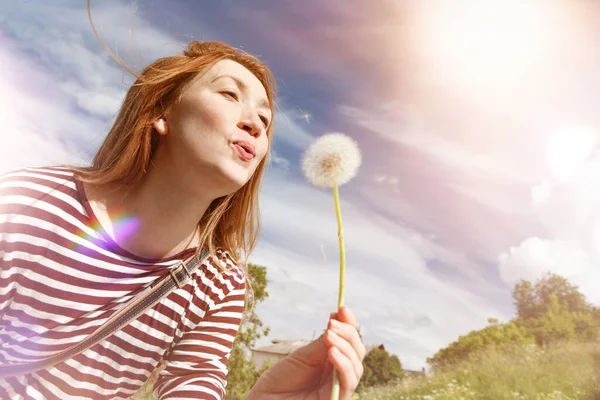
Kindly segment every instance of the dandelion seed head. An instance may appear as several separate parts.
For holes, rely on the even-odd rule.
[[[328,133],[318,138],[309,148],[306,152],[302,164],[302,168],[304,173],[310,182],[316,186],[327,187],[339,186],[344,184],[351,180],[357,173],[362,161],[362,158],[357,144],[353,139],[346,135],[341,133]]]

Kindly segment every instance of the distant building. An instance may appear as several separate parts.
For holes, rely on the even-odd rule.
[[[269,360],[273,365],[295,350],[310,343],[312,341],[299,339],[273,339],[271,345],[260,347],[251,348],[251,360],[258,369],[259,369]],[[384,349],[383,344],[365,344],[367,354],[376,348]]]
[[[423,377],[427,376],[427,374],[425,368],[423,368],[419,371],[420,370],[411,370],[403,369],[404,372],[406,377],[415,378]]]
[[[260,369],[269,360],[273,365],[295,350],[311,342],[307,340],[273,339],[271,345],[260,347],[251,348],[251,360],[257,369]]]

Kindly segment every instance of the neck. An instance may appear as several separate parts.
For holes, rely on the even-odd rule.
[[[207,174],[182,173],[181,168],[173,163],[162,162],[165,158],[158,150],[140,184],[126,186],[94,187],[87,185],[86,190],[89,202],[104,229],[108,232],[119,246],[136,255],[146,258],[163,258],[171,256],[189,248],[197,247],[199,238],[198,223],[214,199],[219,197],[208,182],[202,182],[198,175],[206,177]],[[116,224],[116,216],[126,215],[128,220],[134,221],[132,229],[124,229]]]

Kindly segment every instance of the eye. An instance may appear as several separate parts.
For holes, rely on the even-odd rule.
[[[264,116],[260,116],[260,118],[263,123],[265,128],[267,128],[269,124],[269,122],[268,118]]]
[[[221,93],[237,101],[239,99],[237,93],[233,91],[223,91]]]

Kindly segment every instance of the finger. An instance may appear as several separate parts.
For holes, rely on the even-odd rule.
[[[342,322],[347,322],[355,328],[356,332],[356,336],[357,340],[354,344],[361,360],[363,360],[366,354],[366,350],[363,343],[358,331],[358,327],[356,319],[354,315],[348,307],[344,305],[341,308],[342,319],[341,317]]]
[[[348,323],[336,320],[330,320],[329,324],[329,328],[341,337],[350,343],[361,361],[364,359],[366,352],[365,348],[363,344],[356,328]]]
[[[325,336],[326,344],[330,347],[336,347],[344,356],[350,360],[353,369],[356,376],[359,380],[364,371],[362,363],[356,351],[351,344],[342,338],[334,332],[332,330],[328,330]]]
[[[356,319],[354,315],[347,306],[343,305],[344,306],[341,306],[339,310],[339,314],[340,318],[338,318],[338,319],[351,325],[355,328],[357,327],[357,323]]]
[[[356,390],[359,380],[355,373],[350,360],[342,354],[338,348],[334,346],[329,349],[329,359],[338,373],[340,385],[340,398],[349,398],[352,393]]]

